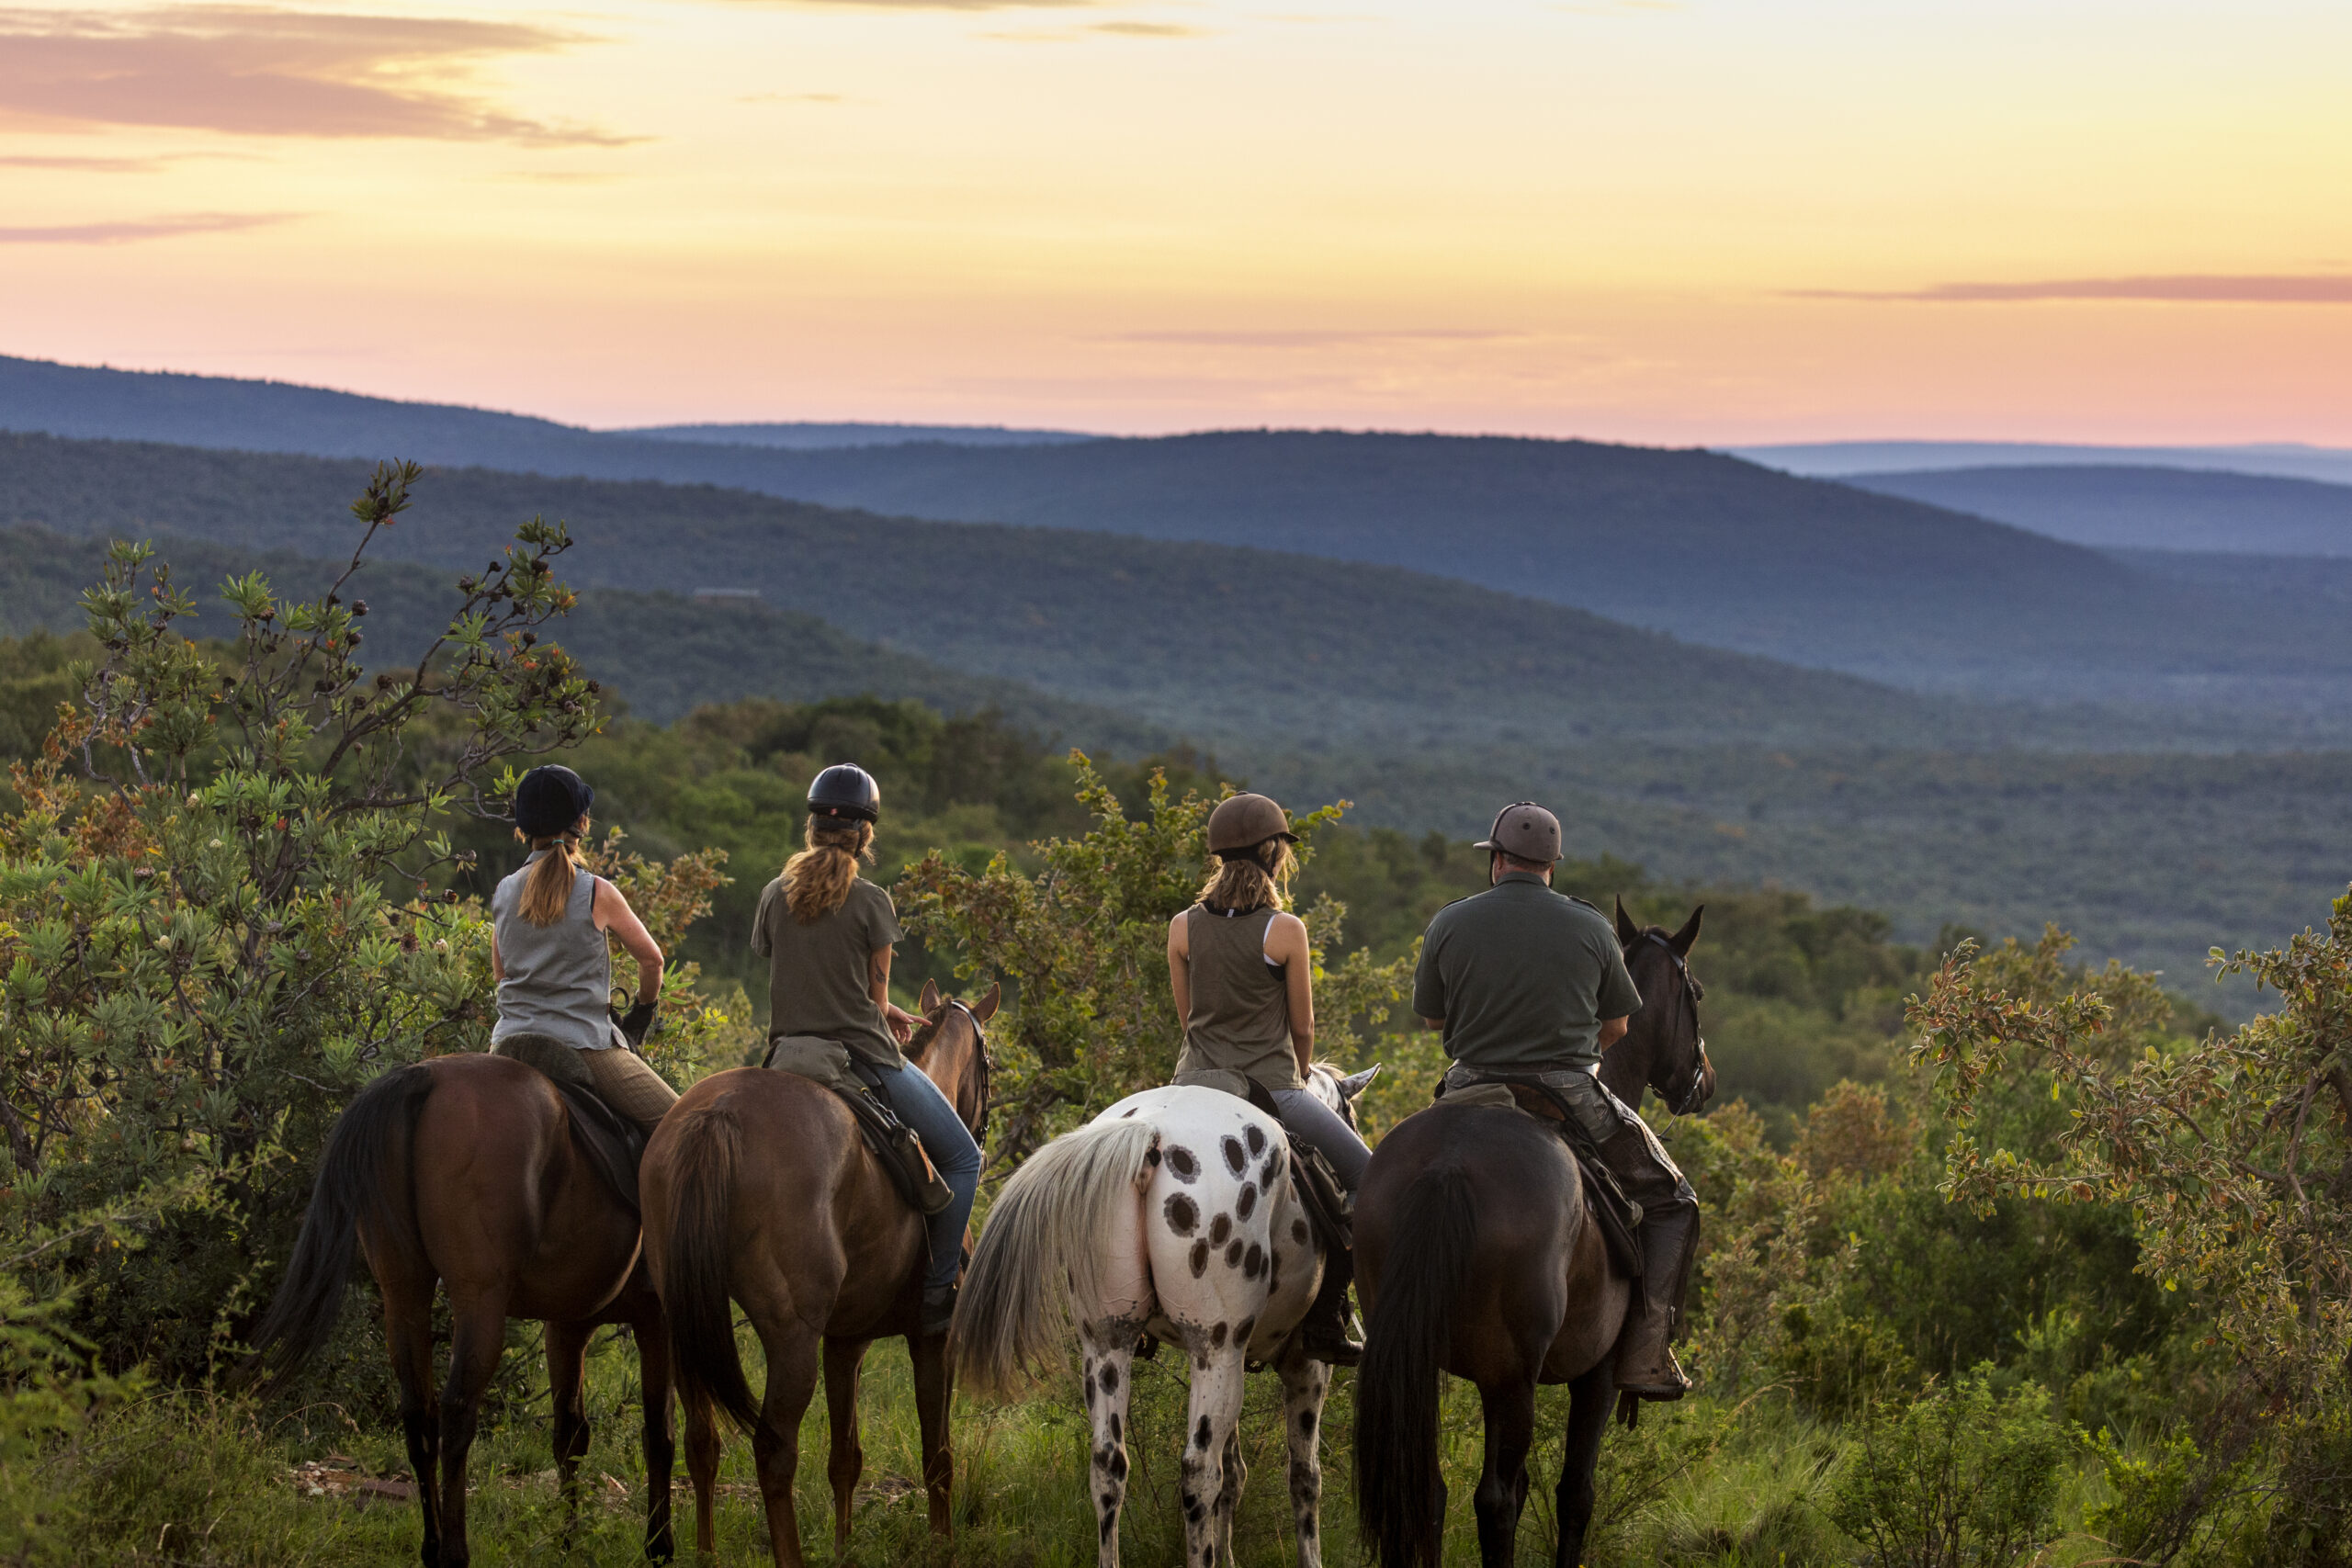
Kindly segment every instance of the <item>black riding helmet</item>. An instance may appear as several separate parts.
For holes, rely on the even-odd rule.
[[[568,832],[591,807],[595,791],[571,769],[561,765],[541,765],[529,770],[518,784],[512,802],[512,816],[516,829],[528,838],[556,838]]]
[[[812,782],[807,795],[809,814],[852,818],[871,823],[877,821],[881,796],[878,784],[870,773],[854,764],[842,763],[823,769]]]

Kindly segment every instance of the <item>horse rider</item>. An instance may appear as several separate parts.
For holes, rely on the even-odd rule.
[[[1232,1089],[1235,1076],[1267,1091],[1286,1130],[1325,1156],[1351,1202],[1371,1153],[1352,1128],[1306,1088],[1314,1032],[1311,958],[1306,925],[1287,909],[1287,885],[1297,865],[1290,845],[1296,841],[1283,808],[1264,795],[1243,793],[1221,801],[1208,819],[1205,836],[1216,866],[1193,904],[1172,919],[1166,948],[1172,995],[1185,1034],[1173,1081],[1204,1081]],[[1329,1365],[1354,1365],[1363,1348],[1348,1332],[1351,1254],[1336,1249],[1326,1262],[1323,1288],[1300,1325],[1305,1353]]]
[[[1611,921],[1593,906],[1550,888],[1563,838],[1556,817],[1523,801],[1503,808],[1480,848],[1490,852],[1490,888],[1442,908],[1428,927],[1414,984],[1414,1010],[1428,1029],[1442,1030],[1452,1064],[1443,1080],[1448,1088],[1510,1078],[1537,1081],[1557,1092],[1626,1194],[1641,1206],[1645,1311],[1627,1327],[1617,1362],[1617,1387],[1645,1399],[1677,1400],[1691,1386],[1671,1353],[1678,1310],[1667,1282],[1681,1280],[1697,1234],[1696,1195],[1645,1122],[1597,1078],[1600,1054],[1624,1036],[1641,1003]]]
[[[809,785],[804,848],[762,892],[752,939],[752,951],[770,961],[770,1036],[813,1036],[839,1043],[865,1067],[896,1116],[917,1135],[955,1201],[928,1218],[929,1265],[923,1282],[919,1332],[944,1335],[952,1320],[963,1242],[983,1165],[981,1150],[944,1094],[900,1052],[920,1021],[890,1002],[888,986],[894,943],[903,937],[888,892],[859,875],[859,861],[869,862],[881,800],[877,782],[860,766],[841,764],[823,769]]]
[[[576,1050],[601,1100],[650,1134],[679,1095],[632,1048],[655,1021],[664,971],[663,953],[616,886],[581,866],[579,847],[587,831],[594,790],[568,766],[544,765],[528,770],[516,787],[512,807],[516,834],[531,846],[525,865],[500,882],[492,894],[492,970],[497,984],[493,1048],[518,1037],[534,1036]],[[607,934],[637,961],[641,991],[628,1015],[616,1026],[610,1014],[611,970]]]

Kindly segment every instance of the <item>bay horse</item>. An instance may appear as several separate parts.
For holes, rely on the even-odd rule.
[[[798,1568],[805,1562],[792,1497],[800,1424],[821,1370],[827,1395],[837,1556],[847,1551],[855,1487],[863,1468],[856,1404],[861,1362],[875,1337],[905,1336],[912,1359],[931,1529],[949,1534],[952,1468],[947,1421],[952,1387],[944,1336],[918,1333],[927,1228],[863,1141],[853,1111],[833,1091],[802,1076],[748,1066],[702,1079],[669,1111],[649,1145],[640,1173],[650,1277],[672,1322],[673,1361],[685,1410],[687,1464],[695,1487],[698,1550],[715,1551],[714,1488],[722,1445],[713,1406],[752,1435],[774,1558],[779,1568]],[[977,1138],[985,1136],[990,1073],[983,1027],[999,1008],[999,986],[973,1005],[942,999],[935,983],[926,983],[917,1007],[924,1021],[906,1052],[910,1062],[933,1080]],[[730,1301],[741,1303],[764,1349],[767,1371],[763,1398],[753,1401],[738,1355]]]
[[[1442,1546],[1446,1490],[1439,1466],[1439,1372],[1449,1372],[1477,1384],[1484,1411],[1485,1459],[1474,1501],[1485,1568],[1509,1568],[1526,1494],[1537,1384],[1569,1383],[1572,1396],[1557,1506],[1555,1568],[1578,1568],[1595,1500],[1594,1473],[1613,1397],[1616,1346],[1632,1302],[1633,1280],[1613,1265],[1597,1224],[1589,1223],[1578,1166],[1555,1127],[1516,1110],[1448,1105],[1442,1101],[1399,1122],[1374,1155],[1359,1196],[1354,1232],[1369,1334],[1356,1387],[1356,1495],[1366,1552],[1385,1568],[1437,1568]],[[1618,905],[1618,936],[1643,1002],[1623,1037],[1603,1054],[1600,1078],[1631,1107],[1651,1088],[1678,1113],[1695,1113],[1713,1094],[1714,1079],[1697,1021],[1700,990],[1686,964],[1704,908],[1676,932],[1635,927]]]
[[[464,1053],[391,1069],[355,1096],[333,1128],[286,1276],[256,1335],[251,1369],[272,1368],[281,1378],[315,1352],[334,1330],[356,1247],[377,1280],[423,1525],[424,1568],[463,1568],[471,1561],[467,1535],[467,1466],[483,1394],[497,1369],[510,1316],[543,1322],[551,1393],[554,1454],[565,1504],[576,1515],[578,1465],[591,1440],[584,1397],[584,1356],[594,1327],[616,1323],[630,1327],[640,1357],[647,1499],[646,1556],[663,1562],[673,1555],[669,1484],[673,1461],[669,1341],[658,1300],[639,1262],[639,1220],[574,1144],[568,1110],[552,1082],[521,1060]],[[446,1289],[452,1318],[447,1382],[434,1389],[433,1303],[436,1282]]]
[[[1142,1336],[1182,1348],[1190,1361],[1190,1391],[1180,1481],[1188,1566],[1232,1563],[1232,1528],[1246,1476],[1238,1434],[1247,1365],[1271,1359],[1280,1379],[1299,1568],[1320,1565],[1318,1438],[1329,1369],[1299,1352],[1292,1334],[1318,1292],[1324,1264],[1291,1178],[1289,1144],[1279,1121],[1238,1097],[1212,1088],[1169,1086],[1131,1096],[1036,1152],[1011,1177],[991,1210],[959,1298],[951,1343],[956,1369],[977,1391],[1009,1393],[1059,1358],[1073,1320],[1081,1349],[1083,1395],[1091,1428],[1090,1490],[1097,1511],[1100,1568],[1117,1568],[1119,1522],[1129,1469],[1125,1427],[1134,1357]],[[1320,1062],[1311,1067],[1306,1087],[1352,1126],[1351,1101],[1378,1069],[1342,1078]]]

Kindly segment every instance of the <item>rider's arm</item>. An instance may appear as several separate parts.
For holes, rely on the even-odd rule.
[[[494,928],[492,934],[491,953],[491,966],[494,982],[503,982],[504,973],[503,960],[498,945]]]
[[[1180,1026],[1189,1019],[1190,1007],[1188,923],[1187,913],[1179,913],[1170,923],[1167,952],[1171,994]]]
[[[1628,1032],[1629,1025],[1629,1015],[1600,1021],[1599,1045],[1602,1051],[1606,1051]]]
[[[1289,914],[1278,914],[1269,925],[1265,946],[1266,955],[1283,965],[1290,1035],[1300,1074],[1304,1077],[1311,1065],[1314,1025],[1312,989],[1312,958],[1306,930],[1302,920]]]
[[[1426,1030],[1433,1032],[1441,1032],[1445,1028],[1446,1021],[1442,1018],[1421,1017],[1419,1021]]]
[[[870,956],[868,993],[881,1012],[888,1027],[899,1044],[904,1045],[910,1041],[917,1021],[889,1000],[889,975],[893,949],[885,945],[873,951]]]
[[[592,910],[595,927],[613,935],[639,965],[639,991],[636,1000],[640,1004],[657,1001],[662,990],[665,964],[663,953],[618,889],[607,881],[598,877],[594,890]]]

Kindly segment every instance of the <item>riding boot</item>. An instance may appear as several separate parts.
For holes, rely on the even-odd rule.
[[[1644,1278],[1638,1282],[1635,1305],[1620,1337],[1616,1371],[1617,1389],[1644,1399],[1668,1401],[1680,1398],[1692,1386],[1673,1355],[1671,1343],[1680,1333],[1685,1282],[1697,1237],[1697,1199],[1646,1128],[1636,1122],[1608,1140],[1600,1149],[1602,1160],[1644,1213],[1637,1235],[1643,1254]]]
[[[946,1284],[927,1286],[923,1289],[918,1329],[922,1336],[927,1337],[946,1334],[951,1327],[958,1292],[958,1283],[952,1281]]]
[[[1326,1253],[1324,1275],[1318,1292],[1301,1321],[1298,1331],[1300,1349],[1311,1359],[1332,1367],[1352,1367],[1359,1363],[1363,1349],[1347,1296],[1352,1278],[1352,1251],[1336,1248]]]

